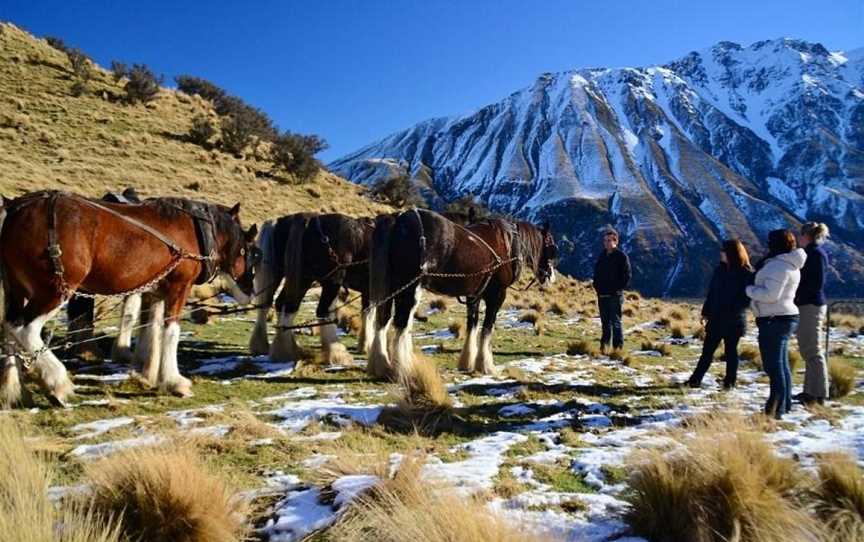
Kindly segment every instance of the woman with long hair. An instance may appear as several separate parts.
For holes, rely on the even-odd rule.
[[[701,381],[711,365],[714,355],[721,341],[724,343],[726,370],[723,385],[724,389],[731,389],[736,385],[738,362],[738,343],[746,331],[746,310],[750,302],[746,292],[746,286],[750,283],[753,271],[751,267],[748,253],[741,240],[733,239],[723,242],[720,254],[720,261],[712,276],[708,293],[702,308],[702,318],[705,323],[705,337],[701,356],[693,373],[687,382],[690,387],[697,388],[701,386]]]
[[[828,258],[822,246],[830,234],[828,226],[822,223],[808,222],[801,226],[798,245],[806,251],[807,259],[801,271],[801,281],[796,292],[795,301],[800,313],[800,319],[797,334],[799,350],[802,357],[806,361],[803,392],[794,398],[805,404],[823,404],[829,393],[829,385],[826,358],[820,339],[821,332],[824,327],[827,312],[826,307],[825,282],[828,265]]]
[[[760,270],[756,273],[753,285],[747,287],[746,293],[752,300],[752,307],[759,332],[758,342],[764,370],[770,378],[770,394],[765,406],[765,413],[779,419],[790,410],[792,405],[791,396],[792,381],[788,358],[788,342],[798,326],[799,310],[794,301],[807,255],[804,250],[797,248],[795,236],[788,230],[774,230],[769,233],[768,241],[769,253],[764,260]]]

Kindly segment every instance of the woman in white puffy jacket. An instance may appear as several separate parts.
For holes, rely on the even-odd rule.
[[[751,307],[754,313],[759,333],[758,341],[763,367],[770,380],[770,394],[764,411],[778,419],[791,409],[792,378],[788,360],[788,342],[798,325],[799,311],[794,301],[800,278],[800,271],[807,258],[805,251],[797,248],[795,236],[789,230],[775,230],[770,232],[768,240],[769,252],[755,276],[754,284],[747,287],[746,292],[751,299]]]

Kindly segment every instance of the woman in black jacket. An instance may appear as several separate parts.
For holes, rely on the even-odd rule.
[[[696,368],[687,383],[690,387],[697,388],[701,386],[702,379],[712,363],[715,352],[721,341],[725,343],[726,374],[724,380],[724,390],[735,387],[739,360],[737,349],[738,343],[746,330],[746,311],[750,302],[745,290],[747,285],[751,283],[753,273],[746,248],[740,240],[728,240],[722,244],[721,261],[713,273],[708,294],[702,309],[702,321],[707,321],[702,353]]]

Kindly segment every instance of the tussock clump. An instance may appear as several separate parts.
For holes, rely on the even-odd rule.
[[[542,313],[546,312],[546,305],[543,303],[539,301],[533,301],[529,306],[530,309],[537,312],[537,313]]]
[[[670,356],[672,353],[672,349],[668,344],[662,343],[653,343],[650,341],[643,341],[641,345],[641,350],[646,351],[652,351],[660,353],[663,356]]]
[[[549,312],[559,316],[566,316],[569,312],[569,308],[562,303],[557,301],[556,301],[551,304],[549,308]]]
[[[424,481],[421,476],[423,460],[409,455],[405,457],[395,474],[354,499],[340,519],[328,532],[331,539],[346,542],[364,542],[370,540],[381,542],[515,542],[519,541],[538,542],[547,538],[529,532],[509,523],[500,516],[492,512],[479,499],[461,497],[451,490]]]
[[[625,298],[629,301],[637,301],[642,299],[642,296],[637,292],[628,292]]]
[[[693,334],[693,338],[699,340],[704,341],[706,337],[706,331],[704,327],[699,327]]]
[[[453,321],[448,326],[448,331],[454,335],[454,338],[459,339],[462,333],[463,325],[462,321]]]
[[[804,479],[799,467],[793,460],[779,457],[761,435],[761,430],[740,417],[718,416],[688,424],[688,429],[695,430],[695,437],[683,432],[677,436],[684,448],[638,454],[624,499],[631,505],[624,517],[635,533],[650,540],[671,541],[720,542],[730,540],[744,540],[760,542],[783,542],[791,540],[818,540],[820,528],[801,504],[799,499]]]
[[[856,368],[844,360],[838,359],[831,359],[828,364],[829,382],[830,380],[829,393],[830,398],[837,398],[844,397],[853,391],[856,381]]]
[[[745,346],[739,350],[739,360],[755,363],[761,363],[761,358],[758,349],[749,346]]]
[[[685,337],[685,333],[682,327],[680,326],[673,326],[671,330],[671,334],[672,338],[677,339],[682,339]]]
[[[788,359],[791,372],[794,374],[798,371],[797,370],[801,365],[803,358],[797,350],[791,350],[791,348],[788,352]]]
[[[449,304],[446,299],[442,298],[436,298],[431,301],[429,305],[430,309],[435,310],[442,312],[446,312],[449,308]]]
[[[542,316],[538,311],[534,310],[530,310],[522,313],[519,318],[519,321],[523,323],[530,323],[534,325],[541,320]]]
[[[452,402],[448,394],[435,364],[433,360],[418,357],[413,365],[409,374],[399,379],[403,392],[399,402],[412,409],[427,409],[448,408],[452,407]]]
[[[584,340],[578,340],[569,343],[567,347],[567,354],[572,356],[581,355],[586,355],[593,358],[599,356],[599,351],[596,345]]]
[[[189,449],[145,448],[115,455],[91,465],[87,473],[93,490],[88,502],[100,513],[119,518],[124,536],[132,540],[184,542],[228,542],[242,538],[246,503],[230,490],[222,480],[209,472]]]
[[[819,484],[813,491],[811,496],[815,502],[815,511],[820,520],[824,522],[830,531],[830,539],[837,542],[850,542],[864,540],[864,473],[853,458],[842,454],[828,454],[819,460]]]
[[[608,356],[611,360],[620,361],[623,365],[628,366],[630,365],[632,361],[630,357],[621,349],[613,349]]]
[[[433,361],[417,357],[409,373],[398,375],[398,386],[391,391],[391,402],[395,403],[395,407],[385,408],[379,418],[380,423],[398,430],[411,430],[426,434],[436,432],[452,421],[452,401]]]
[[[622,312],[623,316],[632,318],[636,315],[636,311],[631,307],[627,307],[622,310]]]
[[[674,309],[668,313],[669,319],[674,322],[680,322],[685,319],[685,315],[680,309]]]
[[[663,316],[657,320],[656,323],[658,326],[666,328],[670,327],[671,323],[672,323],[671,319],[667,316]]]
[[[7,418],[0,426],[0,471],[3,475],[0,479],[0,530],[4,542],[114,542],[119,540],[119,529],[115,522],[97,515],[90,509],[72,502],[61,502],[58,508],[47,499],[47,491],[52,479],[51,469],[31,451],[18,428]]]

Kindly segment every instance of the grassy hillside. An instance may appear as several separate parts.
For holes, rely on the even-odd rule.
[[[100,196],[106,191],[133,185],[144,196],[171,195],[203,199],[226,204],[242,201],[244,208],[243,217],[247,223],[302,210],[337,211],[355,215],[370,215],[388,209],[363,197],[360,188],[330,173],[322,172],[311,182],[304,185],[285,184],[259,176],[269,170],[270,165],[251,156],[240,159],[217,150],[208,150],[183,140],[195,115],[201,113],[215,115],[208,101],[169,89],[162,89],[157,99],[146,105],[128,106],[115,99],[123,94],[122,81],[116,84],[110,71],[95,67],[87,95],[75,97],[70,93],[73,72],[65,54],[11,24],[0,23],[0,193],[9,197],[39,189],[53,188]]]

